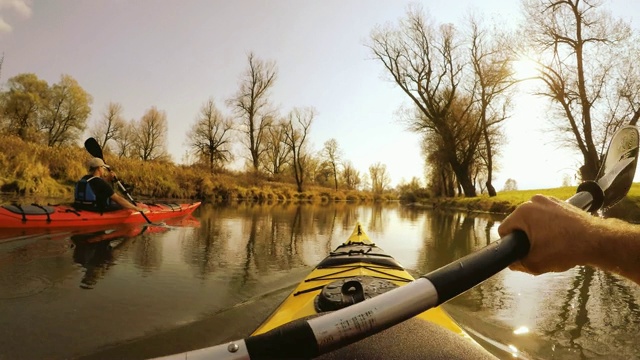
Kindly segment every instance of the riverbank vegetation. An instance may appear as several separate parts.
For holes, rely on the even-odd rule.
[[[472,198],[464,197],[447,197],[423,198],[412,204],[415,206],[425,206],[433,208],[440,208],[464,211],[483,212],[498,213],[507,214],[514,210],[516,206],[528,200],[533,196],[537,194],[541,194],[555,197],[559,199],[566,200],[576,193],[576,186],[558,187],[556,188],[528,190],[517,190],[498,192],[495,197],[490,197],[485,194]],[[640,183],[633,183],[626,197],[617,204],[603,212],[606,217],[614,217],[637,223],[640,223]]]
[[[519,204],[539,193],[567,200],[577,189],[571,186],[551,189],[500,191],[494,198],[484,194],[475,197],[437,197],[415,180],[377,194],[370,191],[347,190],[342,187],[312,185],[304,192],[297,192],[297,185],[293,179],[282,178],[277,181],[263,174],[254,172],[235,172],[222,170],[212,174],[206,166],[192,165],[178,165],[165,161],[143,161],[138,159],[120,158],[114,154],[106,153],[104,158],[113,168],[121,180],[133,189],[132,194],[138,199],[196,199],[208,201],[251,201],[266,202],[305,201],[325,203],[346,201],[353,202],[399,201],[409,206],[416,206],[499,213],[509,213]],[[55,198],[63,202],[73,200],[73,184],[86,173],[85,163],[91,157],[82,147],[75,145],[52,148],[43,144],[23,141],[15,136],[0,136],[0,192],[7,198],[17,198],[29,201]],[[640,222],[640,183],[635,183],[626,199],[609,211],[608,215]]]
[[[197,199],[212,201],[245,200],[256,201],[316,201],[320,202],[337,201],[365,201],[398,199],[395,191],[374,194],[369,191],[360,191],[314,185],[309,185],[305,191],[298,192],[296,183],[284,177],[275,179],[259,172],[235,172],[221,169],[213,173],[204,165],[178,165],[165,160],[144,161],[140,159],[121,157],[106,152],[105,159],[124,183],[132,187],[135,196],[144,199],[166,199],[170,198]],[[52,148],[43,144],[23,141],[16,136],[0,136],[0,191],[6,195],[15,195],[27,198],[56,198],[72,200],[74,183],[87,172],[85,163],[91,157],[81,146],[73,145]]]

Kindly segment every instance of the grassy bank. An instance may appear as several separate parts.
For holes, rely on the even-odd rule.
[[[576,187],[562,187],[558,188],[499,192],[496,197],[489,197],[485,195],[473,198],[455,197],[457,198],[438,198],[422,199],[417,203],[422,206],[426,206],[436,208],[444,208],[465,211],[500,213],[508,214],[518,205],[528,200],[533,196],[537,194],[541,194],[555,197],[559,199],[566,200],[576,193]],[[640,183],[634,183],[626,197],[616,205],[604,212],[606,216],[619,218],[638,223],[640,223]]]
[[[411,193],[404,193],[401,186],[399,191],[391,190],[381,195],[375,195],[367,191],[342,190],[306,184],[305,191],[299,193],[291,179],[274,179],[258,173],[223,171],[213,173],[197,165],[187,166],[164,162],[145,162],[133,159],[119,158],[113,154],[105,153],[105,159],[113,168],[121,180],[133,186],[133,196],[140,200],[175,199],[197,199],[207,201],[260,201],[264,202],[297,201],[326,203],[338,201],[365,202],[405,199],[413,205],[469,211],[500,213],[509,213],[518,205],[528,200],[535,194],[544,194],[566,200],[575,193],[576,187],[501,192],[495,197],[482,196],[471,198],[460,197],[450,198],[431,198],[425,189],[419,189]],[[60,199],[60,203],[73,200],[73,184],[86,173],[85,163],[91,156],[80,146],[56,148],[25,142],[15,137],[0,136],[0,192],[7,198],[36,202],[40,199]],[[607,215],[640,222],[640,183],[633,185],[627,197],[616,206],[608,211]]]
[[[310,185],[305,185],[305,191],[299,193],[294,183],[285,179],[273,179],[257,173],[249,172],[219,171],[212,173],[206,168],[196,165],[187,166],[164,162],[144,161],[117,157],[113,154],[105,153],[105,160],[115,171],[119,179],[133,187],[133,195],[139,199],[198,199],[208,201],[235,200],[262,201],[311,201],[315,202],[344,201],[353,201],[364,202],[379,199],[386,200],[398,198],[393,191],[379,196],[368,192],[345,190],[336,191],[330,188]],[[16,137],[0,136],[0,192],[6,196],[37,200],[43,198],[67,199],[71,201],[73,197],[73,186],[87,171],[85,164],[91,157],[81,146],[53,148],[37,144],[25,142]]]

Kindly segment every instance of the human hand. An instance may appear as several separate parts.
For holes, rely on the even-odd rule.
[[[117,178],[115,174],[110,168],[106,168],[107,171],[102,173],[102,178],[103,178],[113,183],[117,181]]]
[[[506,236],[516,230],[523,230],[527,235],[530,242],[530,250],[527,256],[511,265],[509,269],[530,273],[535,275],[550,272],[562,272],[580,264],[585,264],[590,254],[593,243],[590,232],[592,230],[594,217],[570,204],[555,198],[536,194],[531,200],[520,205],[498,226],[498,231],[501,237]]]

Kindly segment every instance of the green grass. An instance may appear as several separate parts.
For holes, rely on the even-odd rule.
[[[454,198],[438,198],[422,199],[420,202],[436,208],[446,208],[467,211],[486,212],[507,214],[514,210],[517,206],[531,199],[534,195],[539,194],[555,197],[562,200],[566,200],[576,193],[576,186],[545,189],[523,190],[514,191],[500,192],[496,197],[490,197],[483,195],[473,198],[456,197]],[[633,183],[626,197],[613,207],[607,210],[605,215],[609,217],[614,217],[623,219],[633,222],[640,222],[640,183]]]

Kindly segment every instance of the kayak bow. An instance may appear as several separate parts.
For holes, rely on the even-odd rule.
[[[336,310],[375,296],[415,280],[396,260],[374,244],[358,222],[355,227],[350,237],[333,251],[323,260],[315,268],[297,287],[259,328],[252,335],[261,334],[293,320],[316,315],[323,312]],[[469,336],[438,306],[417,316],[448,329],[463,337]]]

